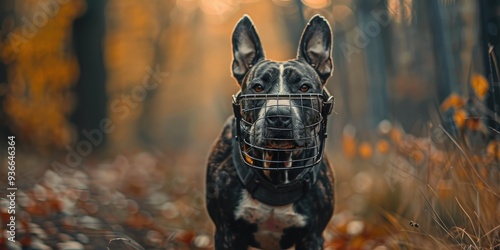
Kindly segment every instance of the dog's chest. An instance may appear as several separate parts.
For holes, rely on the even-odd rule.
[[[235,210],[235,215],[236,219],[242,219],[252,224],[256,224],[258,229],[254,236],[262,249],[280,249],[279,242],[284,233],[284,229],[292,227],[304,227],[306,224],[306,216],[296,213],[293,209],[292,204],[283,206],[272,206],[262,203],[257,200],[253,199],[247,190],[243,190],[241,199]]]

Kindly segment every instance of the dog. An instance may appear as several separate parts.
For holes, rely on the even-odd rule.
[[[227,120],[209,155],[206,174],[206,204],[209,215],[215,225],[214,249],[233,249],[237,250],[253,248],[266,249],[323,249],[324,240],[322,234],[334,212],[334,175],[331,166],[323,153],[323,147],[326,136],[326,120],[333,107],[333,99],[324,87],[334,68],[331,53],[333,40],[330,25],[326,19],[318,15],[311,18],[304,30],[300,40],[296,59],[280,62],[266,59],[258,34],[250,17],[245,14],[239,21],[233,31],[232,40],[233,59],[232,64],[232,74],[241,88],[233,98],[234,115]]]

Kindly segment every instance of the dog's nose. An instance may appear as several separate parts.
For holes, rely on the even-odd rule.
[[[273,127],[286,127],[290,125],[291,123],[291,111],[289,107],[272,107],[267,111],[266,116],[266,122],[268,126]]]

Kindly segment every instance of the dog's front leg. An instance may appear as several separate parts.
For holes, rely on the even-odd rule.
[[[214,238],[215,246],[215,250],[223,250],[230,249],[228,250],[239,249],[246,250],[249,246],[248,236],[243,238],[241,231],[236,230],[229,227],[217,227]]]
[[[298,243],[296,245],[295,249],[298,250],[322,250],[323,246],[324,240],[321,234],[322,233],[311,233],[305,237]]]

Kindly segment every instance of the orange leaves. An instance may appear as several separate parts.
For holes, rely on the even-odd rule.
[[[336,215],[335,216],[332,222],[325,232],[325,249],[347,249],[358,250],[365,249],[387,249],[389,248],[379,248],[384,245],[386,240],[391,234],[382,223],[379,225],[375,224],[371,221],[363,220],[354,218],[349,212],[343,212]]]
[[[451,108],[461,108],[465,105],[465,101],[462,98],[462,97],[454,93],[453,93],[441,104],[441,108],[444,112],[445,111]]]
[[[473,73],[470,83],[470,88],[474,93],[474,97],[466,97],[453,93],[441,103],[441,112],[451,114],[452,118],[450,121],[459,130],[461,135],[463,136],[465,131],[469,131],[486,133],[484,125],[481,117],[485,115],[480,103],[484,100],[489,90],[489,85],[487,79],[479,73]]]
[[[381,154],[385,154],[389,153],[390,149],[390,145],[388,141],[383,139],[382,139],[378,141],[377,146],[377,151],[381,153]]]
[[[346,125],[343,132],[342,141],[342,147],[344,156],[348,159],[353,160],[356,156],[363,160],[370,160],[379,155],[386,155],[391,151],[392,143],[401,141],[403,137],[403,132],[395,127],[386,129],[388,130],[381,133],[384,134],[384,137],[372,142],[370,141],[364,141],[358,142],[356,135],[356,129],[351,125]],[[389,134],[389,138],[385,138],[385,134]]]
[[[63,112],[61,111],[68,107],[62,108],[63,103],[54,103],[49,100],[41,100],[37,98],[27,98],[8,96],[4,102],[5,111],[10,117],[12,120],[10,125],[14,127],[14,129],[20,136],[23,139],[33,143],[37,146],[56,146],[61,147],[70,141],[70,136],[69,125],[66,120],[67,112]]]
[[[68,121],[69,115],[72,110],[72,97],[69,92],[78,75],[78,66],[75,58],[67,48],[71,46],[71,26],[74,19],[84,10],[84,1],[80,0],[64,1],[46,1],[50,6],[42,8],[40,1],[33,0],[20,2],[20,7],[15,14],[25,17],[17,26],[13,26],[0,52],[0,59],[7,64],[8,88],[4,104],[6,116],[11,120],[9,126],[24,140],[39,148],[62,147],[71,141],[71,127]]]
[[[343,152],[345,156],[349,159],[353,159],[356,155],[356,141],[354,137],[348,135],[344,135],[342,139],[343,139],[342,144],[343,148]]]
[[[467,112],[463,109],[460,109],[455,112],[453,117],[454,119],[454,121],[458,128],[463,129],[465,126],[468,116]]]
[[[397,127],[394,127],[390,130],[389,135],[390,139],[396,144],[399,145],[403,142],[404,136],[404,131],[401,129]]]
[[[459,95],[454,93],[450,95],[447,99],[445,99],[441,105],[441,110],[444,115],[444,122],[447,128],[456,136],[465,136],[467,132],[481,132],[484,136],[487,132],[484,123],[483,117],[486,116],[487,111],[484,111],[484,103],[482,103],[489,90],[489,85],[487,79],[480,74],[474,73],[470,82],[470,88],[474,94],[468,97]]]
[[[185,244],[190,244],[193,240],[196,235],[193,231],[179,231],[175,236],[175,240],[179,242],[181,242]]]
[[[350,125],[346,125],[343,132],[342,137],[342,147],[344,155],[347,159],[352,159],[356,156],[357,146],[356,138],[355,137],[356,131],[354,127]]]
[[[373,154],[373,150],[371,145],[370,144],[366,142],[361,142],[363,143],[360,143],[358,151],[359,155],[362,159],[367,160],[371,158],[372,158]]]
[[[476,73],[474,73],[471,80],[471,86],[475,93],[478,98],[482,100],[486,95],[489,89],[489,86],[488,81],[485,77],[480,74]]]
[[[494,160],[492,159],[500,161],[500,141],[496,140],[491,140],[488,144],[486,148],[486,155],[489,159]]]
[[[143,212],[141,213],[129,214],[127,218],[125,223],[126,225],[136,229],[143,229],[152,224],[152,219],[150,215]]]
[[[483,123],[480,118],[481,117],[469,117],[467,121],[467,128],[471,131],[480,131],[483,127]]]
[[[415,149],[414,150],[410,152],[410,161],[417,165],[421,165],[425,160],[425,156],[423,152],[421,150]]]

